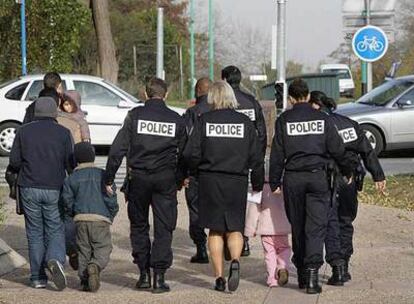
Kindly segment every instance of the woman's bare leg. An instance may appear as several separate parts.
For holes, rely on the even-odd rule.
[[[208,240],[208,245],[211,258],[214,270],[215,278],[223,277],[223,252],[224,244],[223,233],[218,232],[214,231],[210,231],[209,233]]]
[[[243,247],[243,237],[241,233],[239,232],[228,232],[227,234],[226,232],[227,244],[228,248],[230,252],[231,258],[233,260],[237,260],[237,262],[240,258]]]

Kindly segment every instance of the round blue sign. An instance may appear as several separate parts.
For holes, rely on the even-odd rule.
[[[376,61],[380,59],[386,54],[388,47],[388,38],[383,30],[375,26],[367,26],[362,28],[357,31],[353,38],[352,44],[353,50],[357,57],[364,61],[368,62],[372,62]]]

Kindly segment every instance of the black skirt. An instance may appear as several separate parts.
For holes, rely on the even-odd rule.
[[[248,181],[247,177],[229,174],[209,173],[201,173],[199,176],[199,223],[202,227],[219,232],[231,232],[238,231],[243,233],[245,224],[245,219],[247,199]]]

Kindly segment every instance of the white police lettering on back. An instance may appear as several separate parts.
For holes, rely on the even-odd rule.
[[[138,134],[151,135],[169,137],[175,137],[176,129],[176,124],[174,123],[160,122],[144,120],[138,120],[138,124],[137,131]]]
[[[343,129],[338,131],[338,132],[342,139],[344,143],[347,143],[355,141],[358,139],[358,136],[355,129],[353,128],[346,128],[348,129]]]
[[[233,138],[244,138],[244,124],[223,124],[207,123],[206,126],[206,136],[209,137],[214,137]]]
[[[237,109],[236,111],[245,115],[252,121],[255,121],[256,120],[255,111],[254,109]]]
[[[287,123],[287,134],[290,136],[317,135],[320,134],[324,134],[325,130],[325,121],[323,120],[313,120],[315,121],[311,121],[297,122]]]

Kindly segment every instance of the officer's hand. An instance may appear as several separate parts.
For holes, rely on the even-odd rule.
[[[273,194],[280,195],[281,193],[281,189],[279,186],[273,193]]]
[[[114,193],[111,185],[106,185],[106,190],[108,195],[110,196],[114,195]]]
[[[346,181],[347,185],[351,185],[353,181],[353,176],[349,177],[344,177],[345,181]]]
[[[383,194],[384,194],[386,187],[386,180],[382,180],[384,181],[375,182],[375,186],[377,191]]]

